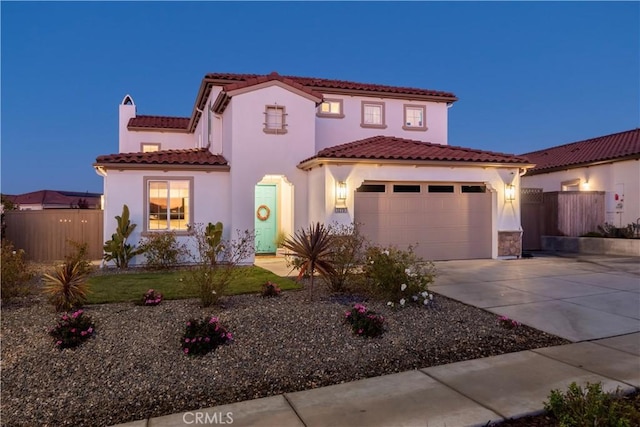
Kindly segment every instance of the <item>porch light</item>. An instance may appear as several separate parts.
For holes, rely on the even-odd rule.
[[[516,192],[515,187],[515,185],[511,184],[507,184],[505,187],[505,200],[509,202],[513,202],[515,199]]]
[[[335,194],[336,202],[336,209],[346,209],[347,187],[346,182],[342,181],[338,181],[336,184]]]
[[[347,191],[347,187],[346,182],[342,181],[338,181],[337,184],[336,192],[337,196],[336,196],[338,201],[346,202]]]

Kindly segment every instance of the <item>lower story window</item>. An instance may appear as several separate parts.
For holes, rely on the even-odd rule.
[[[151,231],[156,230],[173,231],[187,231],[187,225],[191,223],[191,209],[190,200],[191,180],[161,180],[149,179],[147,182],[147,230]]]

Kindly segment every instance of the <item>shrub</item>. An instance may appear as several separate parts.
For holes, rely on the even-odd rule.
[[[434,294],[429,292],[425,290],[416,294],[411,295],[407,292],[407,296],[403,295],[399,300],[395,301],[388,301],[387,304],[391,309],[403,308],[410,304],[418,304],[424,307],[435,307]],[[403,294],[408,290],[408,286],[404,283],[400,285],[400,290]]]
[[[115,261],[116,267],[122,269],[127,268],[129,263],[133,257],[144,252],[143,248],[137,248],[133,245],[127,243],[127,240],[136,228],[136,224],[131,224],[129,217],[129,210],[126,204],[123,207],[122,215],[115,217],[117,224],[116,233],[112,234],[111,240],[108,240],[103,247],[105,261]]]
[[[296,232],[295,235],[285,240],[283,247],[291,252],[294,257],[298,259],[298,264],[300,269],[298,279],[302,277],[307,273],[309,274],[311,297],[313,300],[314,276],[317,271],[324,279],[329,277],[336,272],[331,264],[332,250],[332,238],[327,228],[323,224],[317,223],[315,225],[311,225],[306,229],[302,229]]]
[[[183,257],[188,253],[186,245],[177,243],[175,232],[172,231],[168,232],[162,232],[154,233],[142,239],[140,246],[146,257],[146,266],[155,269],[168,269],[175,266],[182,261]]]
[[[346,292],[350,290],[355,290],[358,280],[361,276],[359,270],[364,261],[364,254],[366,239],[359,231],[359,227],[355,224],[344,225],[340,224],[333,224],[328,228],[331,235],[331,248],[329,258],[333,270],[328,272],[327,276],[327,280],[330,290],[334,292]]]
[[[238,265],[249,257],[254,251],[254,235],[248,231],[241,232],[237,230],[237,238],[229,241],[216,237],[211,240],[210,227],[205,228],[202,224],[197,224],[190,228],[192,235],[196,240],[198,252],[194,261],[197,265],[187,273],[186,282],[191,286],[195,286],[202,307],[208,307],[218,303],[231,281],[241,274],[242,270]],[[220,234],[222,231],[222,224],[218,222]]]
[[[625,227],[615,227],[613,224],[605,223],[601,226],[598,226],[598,230],[604,237],[613,238],[633,238],[636,232],[636,224],[629,224]]]
[[[602,391],[601,383],[587,384],[584,390],[574,382],[569,385],[567,392],[563,393],[558,390],[552,390],[548,402],[544,402],[545,409],[555,416],[561,426],[596,426],[627,427],[640,425],[640,412],[621,394],[619,389],[613,394],[609,394]]]
[[[413,301],[413,296],[423,295],[427,290],[428,286],[435,279],[435,268],[432,262],[423,260],[413,252],[411,245],[407,250],[401,250],[393,247],[383,248],[376,246],[370,246],[366,252],[366,259],[363,270],[370,291],[375,295],[385,300],[394,302],[409,298]]]
[[[181,340],[183,353],[190,356],[195,355],[203,355],[214,350],[220,345],[227,343],[233,339],[232,334],[224,327],[220,323],[217,317],[212,316],[200,320],[190,319],[186,324],[186,332]]]
[[[71,247],[71,252],[65,256],[65,262],[68,264],[72,264],[76,263],[79,265],[79,269],[84,273],[89,273],[93,270],[93,266],[88,258],[88,245],[86,242],[82,243],[75,241],[71,240],[67,240],[67,244]]]
[[[66,311],[81,306],[86,303],[89,289],[86,279],[86,272],[83,272],[80,263],[66,263],[56,268],[53,274],[44,274],[43,276],[45,283],[44,292],[49,295],[49,300],[58,311]]]
[[[154,306],[159,305],[163,298],[163,295],[159,292],[158,292],[153,289],[149,289],[142,297],[140,303],[140,305],[149,306]]]
[[[384,332],[384,320],[383,316],[377,314],[373,311],[368,310],[364,305],[357,303],[351,309],[345,312],[345,322],[351,325],[353,333],[359,336],[368,337],[376,337],[382,335]]]
[[[28,283],[32,276],[27,269],[27,265],[24,259],[25,254],[23,250],[15,250],[12,243],[6,240],[2,240],[0,252],[1,255],[0,264],[1,271],[0,272],[1,296],[3,300],[8,300],[14,297],[25,296],[30,293],[30,289]]]
[[[515,320],[511,319],[506,316],[500,316],[499,318],[498,316],[498,321],[499,325],[506,329],[514,329],[520,326],[520,323]]]
[[[262,291],[261,293],[262,297],[275,297],[280,296],[281,292],[281,290],[278,285],[270,281],[268,281],[262,285]]]
[[[50,335],[54,338],[55,346],[60,349],[77,347],[95,334],[95,327],[91,317],[84,314],[83,310],[78,310],[71,314],[66,313],[62,315],[56,326],[50,331]]]

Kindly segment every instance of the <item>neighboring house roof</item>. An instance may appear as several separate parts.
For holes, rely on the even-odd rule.
[[[228,167],[228,161],[221,155],[212,154],[207,148],[200,148],[198,149],[187,149],[165,150],[143,153],[139,152],[129,153],[122,153],[98,156],[93,166],[111,167],[119,167],[139,168],[142,166],[159,166],[176,165],[181,167],[212,168]]]
[[[512,164],[521,167],[531,166],[526,157],[494,152],[454,146],[431,143],[388,136],[377,136],[331,147],[321,150],[314,156],[301,162],[299,167],[305,168],[320,160],[335,159],[402,161],[422,162],[439,161],[481,163],[491,163]]]
[[[526,175],[532,175],[551,172],[555,171],[623,160],[640,158],[640,127],[631,130],[562,145],[524,154],[536,166],[528,171]]]
[[[89,193],[48,190],[40,190],[33,192],[11,196],[7,196],[7,198],[17,205],[36,205],[49,206],[53,205],[72,206],[78,205],[81,198],[90,205],[95,205],[100,203],[100,198],[101,194],[95,193]]]
[[[132,130],[159,129],[176,130],[187,131],[189,125],[190,119],[189,117],[152,116],[146,115],[138,115],[138,116],[131,118],[128,123],[128,129]]]

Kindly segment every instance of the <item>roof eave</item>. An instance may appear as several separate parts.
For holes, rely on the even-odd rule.
[[[134,131],[155,132],[159,132],[182,133],[189,133],[189,130],[186,128],[176,128],[154,127],[147,127],[133,126],[129,126],[126,128],[130,131]]]
[[[640,160],[640,153],[636,153],[636,154],[597,161],[578,163],[567,165],[545,168],[529,170],[525,176],[530,176],[561,171],[586,167],[598,166],[600,165],[609,164],[621,161],[634,160]]]
[[[443,96],[420,94],[402,94],[390,92],[359,89],[328,88],[320,86],[313,86],[309,85],[308,87],[317,92],[325,94],[337,94],[368,97],[389,98],[408,100],[412,100],[436,102],[454,103],[459,99],[455,96]]]
[[[330,164],[345,165],[365,164],[376,165],[397,165],[419,167],[431,167],[435,166],[454,167],[481,167],[504,168],[517,168],[528,169],[536,166],[530,163],[508,162],[485,162],[463,161],[437,160],[421,160],[399,159],[381,159],[359,158],[343,158],[321,157],[314,157],[300,163],[297,167],[302,170],[311,170],[312,168]]]
[[[230,170],[230,165],[201,165],[179,164],[159,164],[129,163],[97,162],[92,165],[95,169],[104,171],[111,170],[160,170],[165,171],[174,170],[203,171],[212,172],[210,171],[226,172]]]

